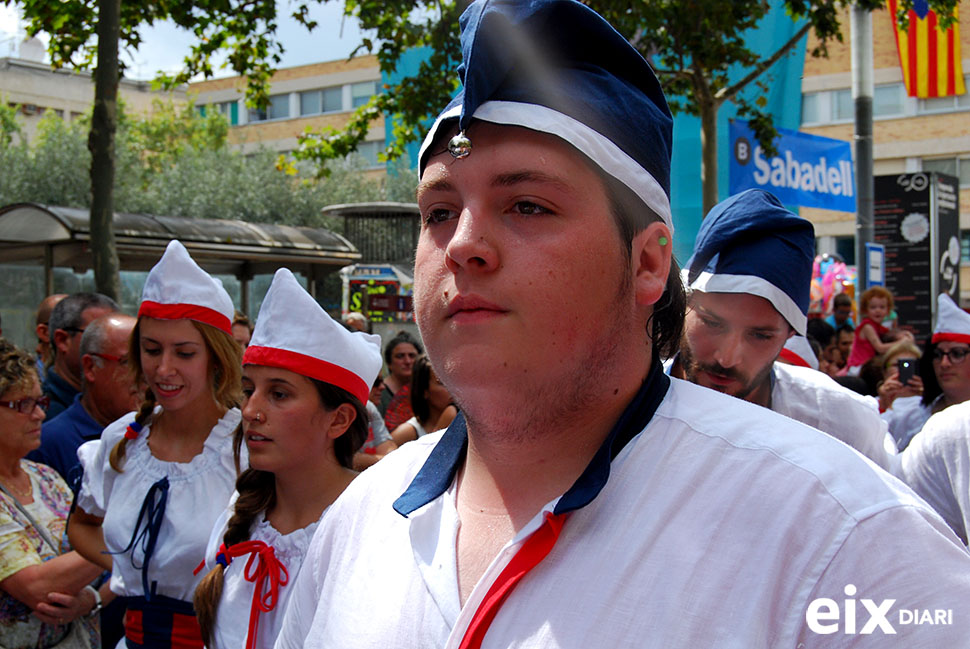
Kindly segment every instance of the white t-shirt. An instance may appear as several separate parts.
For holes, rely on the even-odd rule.
[[[279,533],[262,513],[256,518],[250,533],[250,540],[262,541],[273,548],[275,556],[288,571],[287,584],[279,587],[277,604],[270,612],[260,612],[255,647],[259,649],[272,649],[281,627],[285,609],[311,539],[319,520],[304,528],[284,535]],[[224,572],[224,586],[217,609],[211,649],[243,649],[247,642],[255,583],[245,579],[245,571],[251,555],[234,557]],[[233,513],[238,493],[234,493],[229,506],[214,527],[205,552],[206,573],[216,565],[215,558],[223,541],[229,519]],[[268,591],[268,584],[263,591],[264,597]]]
[[[818,429],[838,439],[863,454],[882,468],[888,470],[890,466],[889,457],[895,454],[895,445],[891,438],[887,438],[888,430],[886,422],[879,415],[877,402],[856,393],[838,384],[830,377],[816,370],[775,362],[773,368],[773,381],[771,393],[771,410]]]
[[[904,485],[834,439],[760,407],[672,378],[670,388],[653,417],[612,461],[608,480],[591,503],[571,513],[551,553],[522,579],[499,610],[481,645],[487,649],[554,647],[734,647],[748,649],[763,647],[937,647],[963,645],[970,632],[970,557],[942,520]],[[359,477],[333,505],[317,531],[295,588],[276,648],[458,647],[473,613],[498,574],[543,518],[541,512],[510,541],[486,570],[463,608],[458,593],[455,543],[459,522],[455,505],[454,474],[464,455],[439,450],[462,448],[461,417],[443,434],[432,434],[402,448]],[[953,609],[953,626],[923,627],[895,625],[896,635],[816,635],[806,624],[806,610],[817,597],[843,601],[846,586],[854,585],[860,598],[895,599],[905,609]],[[438,482],[451,485],[404,517],[391,507],[404,490]],[[901,538],[920,553],[899,555]]]
[[[930,418],[920,432],[913,437],[908,447],[900,454],[899,475],[938,512],[960,538],[966,543],[970,529],[970,401],[948,407]]]
[[[76,504],[89,514],[105,518],[102,527],[108,552],[119,552],[129,545],[145,498],[152,486],[163,478],[168,478],[169,486],[166,507],[157,542],[148,570],[149,589],[155,580],[158,594],[189,602],[202,575],[194,576],[193,571],[203,557],[212,526],[222,513],[234,489],[237,473],[232,451],[232,434],[241,419],[240,411],[234,408],[228,411],[217,423],[205,441],[203,451],[187,463],[161,461],[153,456],[148,445],[150,426],[146,425],[136,439],[129,441],[126,447],[126,459],[121,474],[111,468],[108,461],[111,450],[122,437],[128,424],[135,420],[133,412],[105,427],[100,440],[84,443],[77,452],[84,469],[83,480]],[[143,596],[142,573],[143,553],[140,541],[126,553],[113,555],[111,590],[119,595]],[[240,467],[248,466],[248,456],[243,445]]]
[[[368,415],[368,421],[370,429],[373,434],[373,438],[370,442],[365,443],[365,447],[376,448],[380,445],[392,439],[383,418],[378,409],[372,402],[368,400],[365,405],[366,411]]]

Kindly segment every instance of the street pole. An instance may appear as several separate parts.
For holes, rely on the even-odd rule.
[[[873,61],[871,12],[855,4],[851,12],[852,92],[855,114],[855,171],[857,208],[855,245],[857,274],[857,295],[866,289],[868,280],[866,252],[866,243],[873,241],[873,217],[874,195],[873,164]]]

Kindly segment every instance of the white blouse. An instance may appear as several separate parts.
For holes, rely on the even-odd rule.
[[[223,511],[234,489],[237,473],[232,450],[232,435],[241,418],[240,410],[234,408],[228,411],[217,423],[205,441],[203,451],[187,463],[162,461],[153,456],[148,445],[151,425],[146,425],[137,438],[128,442],[123,470],[120,474],[110,467],[108,459],[112,449],[123,436],[126,428],[134,419],[133,412],[105,427],[100,440],[86,443],[79,448],[78,455],[84,469],[82,485],[77,498],[78,506],[91,515],[102,517],[105,543],[113,558],[111,590],[119,595],[144,596],[141,566],[144,561],[143,542],[140,538],[133,548],[121,553],[131,542],[146,496],[154,486],[167,477],[168,495],[155,549],[148,566],[148,583],[157,582],[155,593],[189,602],[203,573],[196,576],[193,572],[203,555],[210,530]],[[241,451],[240,467],[248,466],[248,455],[244,445]],[[142,519],[139,529],[145,530],[147,521]]]
[[[306,527],[284,535],[277,531],[266,518],[264,512],[257,516],[250,533],[250,540],[261,541],[273,548],[275,557],[285,568],[288,576],[286,584],[280,584],[275,607],[270,612],[259,612],[255,649],[271,649],[280,631],[287,603],[293,590],[292,586],[299,572],[313,535],[319,523],[319,519]],[[243,649],[246,645],[249,633],[253,597],[257,584],[245,578],[246,568],[252,554],[235,556],[224,572],[224,587],[216,612],[216,620],[210,649]],[[228,507],[214,527],[205,552],[206,572],[216,566],[215,559],[223,540],[238,494],[234,493]],[[261,591],[264,598],[269,591],[268,580]],[[257,559],[254,559],[251,573],[255,573]]]

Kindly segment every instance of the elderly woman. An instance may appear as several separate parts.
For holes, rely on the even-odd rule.
[[[70,490],[54,469],[23,459],[26,454],[39,446],[41,426],[48,401],[42,394],[32,356],[0,338],[0,501],[0,647],[7,649],[61,647],[82,648],[98,642],[89,625],[77,630],[70,625],[98,612],[101,602],[100,594],[87,585],[99,575],[100,569],[66,547],[64,532],[72,498]]]

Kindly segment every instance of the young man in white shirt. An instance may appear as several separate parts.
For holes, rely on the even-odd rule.
[[[891,597],[908,607],[968,609],[970,559],[943,522],[907,490],[835,440],[760,408],[663,375],[659,355],[679,335],[683,290],[672,271],[669,190],[670,115],[653,73],[626,41],[587,7],[568,1],[473,3],[463,15],[464,91],[438,119],[422,150],[418,199],[423,222],[415,263],[415,314],[436,371],[462,408],[449,430],[410,443],[358,477],[323,519],[296,584],[277,647],[738,647],[886,645],[884,635],[857,635],[854,618],[831,636],[832,613],[813,614],[818,598],[845,599],[846,588],[878,602]],[[942,646],[965,641],[967,626],[954,609],[953,626],[918,631],[895,625],[906,646]],[[898,536],[927,549],[915,573],[899,578]]]

